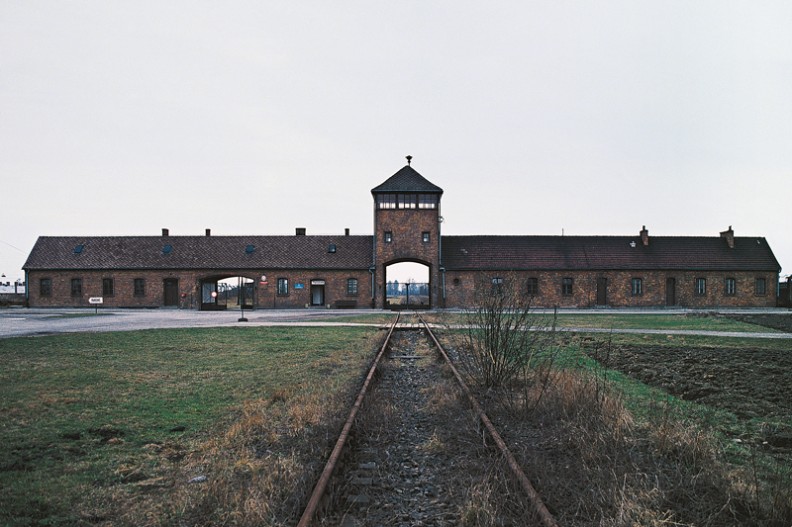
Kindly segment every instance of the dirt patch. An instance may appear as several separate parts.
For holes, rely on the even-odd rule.
[[[757,348],[729,349],[690,347],[635,346],[623,345],[613,350],[607,360],[600,361],[607,367],[618,370],[649,385],[660,388],[677,397],[732,412],[741,420],[756,420],[774,423],[760,426],[757,432],[759,436],[748,440],[762,448],[771,450],[773,457],[792,461],[792,399],[789,395],[789,388],[792,384],[792,352]]]
[[[792,384],[792,353],[777,350],[757,349],[722,349],[686,347],[682,349],[656,346],[621,346],[612,352],[608,360],[608,365],[650,385],[659,387],[678,397],[731,411],[741,418],[761,418],[777,420],[792,420],[792,400],[789,396],[789,388]]]

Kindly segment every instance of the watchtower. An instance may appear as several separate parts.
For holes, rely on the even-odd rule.
[[[411,156],[407,156],[408,164],[380,185],[371,190],[374,201],[374,245],[375,307],[385,307],[387,275],[388,266],[403,262],[414,262],[428,267],[428,302],[422,301],[408,307],[430,307],[438,304],[438,286],[440,278],[441,224],[440,206],[443,190],[426,179],[411,167]]]

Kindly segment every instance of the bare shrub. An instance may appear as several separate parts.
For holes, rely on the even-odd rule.
[[[502,278],[494,278],[490,281],[480,278],[476,286],[475,307],[466,311],[466,340],[459,352],[460,360],[469,376],[480,386],[487,389],[504,387],[519,375],[546,365],[552,360],[552,356],[545,353],[554,336],[554,324],[531,311],[531,299],[515,275],[507,275]]]

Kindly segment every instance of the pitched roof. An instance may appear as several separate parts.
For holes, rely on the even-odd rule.
[[[372,194],[389,193],[403,193],[407,192],[414,193],[423,193],[442,194],[444,190],[430,182],[410,166],[406,165],[383,183],[371,190]]]
[[[735,237],[734,248],[730,248],[725,240],[719,237],[650,237],[648,246],[643,245],[640,236],[442,236],[442,265],[448,270],[682,270],[780,271],[780,266],[764,237]]]
[[[39,237],[23,267],[27,270],[64,269],[249,269],[368,269],[372,262],[372,236],[346,236],[312,235],[308,236],[121,236],[99,237]],[[335,245],[335,252],[328,252],[331,244]]]

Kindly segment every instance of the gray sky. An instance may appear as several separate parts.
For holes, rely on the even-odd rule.
[[[372,233],[372,189],[405,165],[404,155],[414,155],[413,167],[443,189],[444,234],[635,234],[646,224],[651,235],[716,235],[732,225],[737,236],[766,236],[787,275],[792,267],[792,222],[789,202],[792,167],[792,1],[561,1],[485,2],[445,1],[145,2],[4,0],[0,5],[0,177],[1,183],[0,270],[14,280],[38,235],[158,235],[164,226],[174,234],[289,234],[299,225],[311,234]]]

